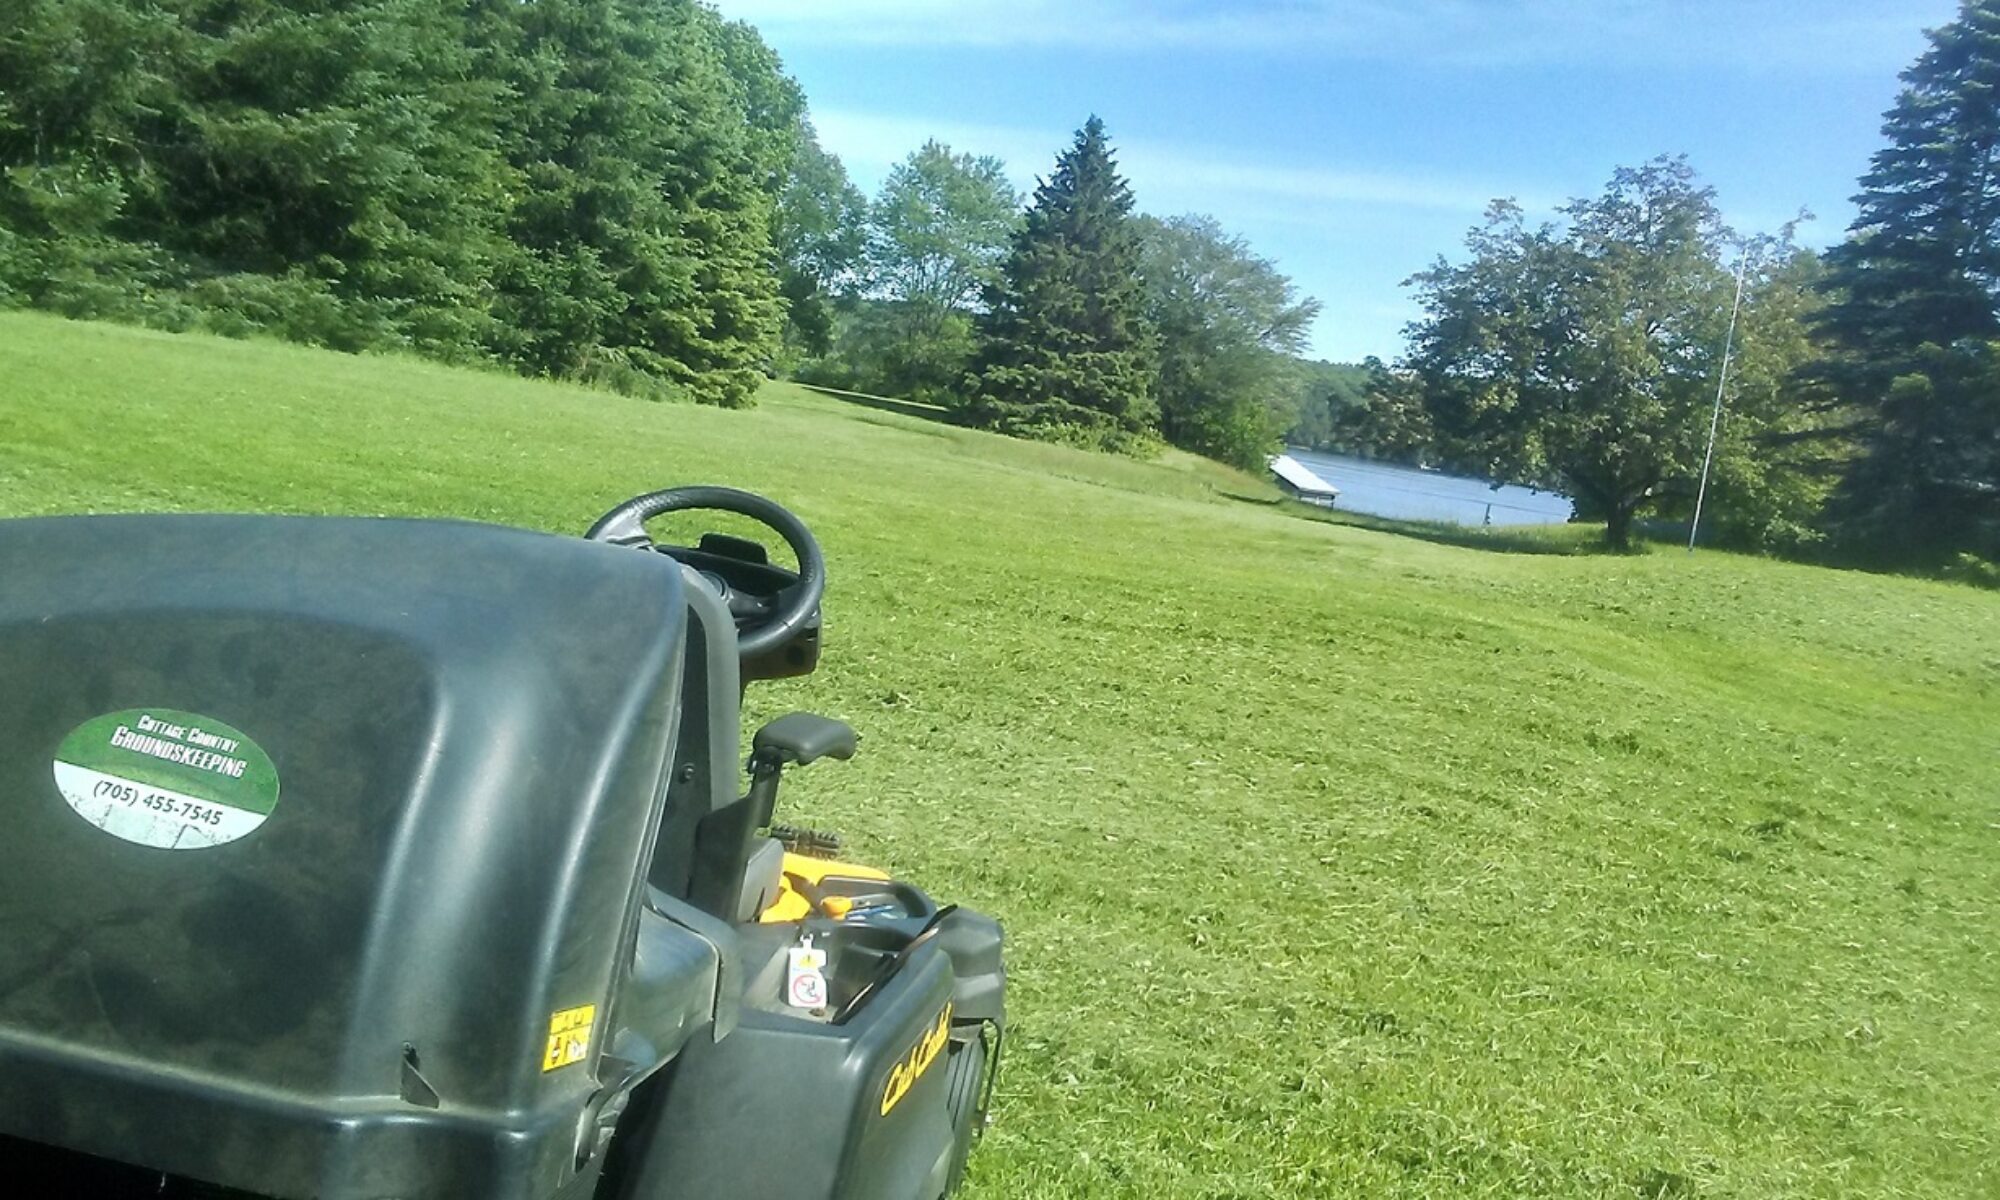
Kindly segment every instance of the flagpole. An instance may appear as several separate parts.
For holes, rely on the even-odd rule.
[[[1739,253],[1739,264],[1736,276],[1735,292],[1718,381],[1696,503],[1690,527],[1688,554],[1694,553],[1718,433],[1733,345],[1744,290],[1748,258],[1748,246]]]

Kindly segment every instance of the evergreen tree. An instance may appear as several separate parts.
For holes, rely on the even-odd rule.
[[[1814,373],[1826,386],[1826,405],[1848,416],[1861,449],[1830,507],[1837,534],[1856,547],[1905,562],[1936,564],[1966,553],[2000,560],[2000,351],[2000,171],[2000,0],[1967,0],[1955,21],[1931,33],[1931,46],[1903,76],[1904,89],[1884,120],[1888,145],[1876,154],[1863,180],[1850,240],[1828,253],[1828,307],[1818,328],[1830,352]]]
[[[171,325],[202,323],[227,333],[261,329],[337,347],[406,346],[449,358],[475,357],[492,329],[490,273],[510,251],[498,229],[509,180],[492,131],[500,90],[474,69],[460,7],[416,0],[357,0],[339,5],[188,0],[156,4],[29,0],[0,18],[0,245],[0,297],[80,316],[140,317]]]
[[[1010,433],[1112,448],[1128,448],[1153,434],[1156,424],[1152,336],[1146,323],[1138,231],[1131,217],[1134,197],[1118,171],[1100,120],[1093,115],[1058,160],[1054,174],[1041,183],[979,322],[980,351],[967,381],[967,415],[976,423]]]
[[[770,170],[778,154],[745,123],[743,90],[728,83],[721,21],[695,0],[543,0],[513,7],[497,59],[510,67],[516,96],[503,142],[525,185],[513,209],[510,233],[526,253],[526,264],[503,282],[505,312],[522,337],[507,354],[539,373],[596,380],[628,390],[647,391],[662,381],[705,402],[747,404],[776,348],[782,312],[772,268]]]
[[[781,308],[772,238],[775,202],[803,133],[803,99],[754,32],[691,0],[21,0],[0,6],[0,303],[235,334],[259,331],[346,349],[409,348],[437,357],[499,359],[532,371],[731,404],[746,401],[777,351]]]

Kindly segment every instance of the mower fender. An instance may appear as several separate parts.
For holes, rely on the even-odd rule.
[[[660,1092],[628,1113],[613,1149],[608,1195],[619,1200],[663,1200],[683,1196],[748,1197],[792,1200],[935,1200],[959,1143],[948,1103],[947,1060],[951,1054],[953,974],[949,955],[935,944],[917,947],[900,971],[842,1025],[745,1005],[738,1029],[720,1041],[692,1040],[660,1082]]]
[[[705,999],[711,1025],[711,1041],[724,1037],[736,1026],[744,988],[744,971],[738,936],[733,926],[683,901],[649,887],[645,904],[647,917],[669,921],[676,931],[703,943],[714,958],[714,973],[709,981],[714,991]],[[642,944],[635,953],[633,976],[635,981],[646,972],[641,961],[647,950]]]
[[[696,1031],[715,1022],[717,989],[722,967],[721,948],[696,932],[648,909],[641,912],[632,968],[616,1013],[617,1026],[610,1052],[618,1059],[640,1065],[643,1074],[672,1057]]]
[[[952,959],[955,979],[953,998],[954,1021],[962,1024],[988,1022],[996,1026],[1004,1026],[1004,993],[1003,934],[998,920],[967,908],[954,908],[938,920],[937,943]]]

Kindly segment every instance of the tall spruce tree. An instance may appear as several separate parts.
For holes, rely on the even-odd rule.
[[[29,0],[0,7],[0,303],[30,304],[76,316],[144,319],[175,327],[199,323],[229,334],[261,330],[340,348],[407,347],[453,360],[479,356],[495,328],[490,273],[509,253],[497,216],[512,185],[491,128],[503,99],[465,42],[462,5],[420,0],[240,4],[225,0],[178,0],[174,3]]]
[[[966,414],[975,422],[1010,434],[1125,449],[1154,433],[1158,412],[1152,393],[1152,336],[1145,322],[1139,234],[1132,217],[1133,195],[1118,170],[1101,121],[1093,115],[1058,159],[1054,173],[1040,185],[979,322],[980,349],[967,383]]]
[[[1903,76],[1904,89],[1885,119],[1886,145],[1863,178],[1850,240],[1828,253],[1828,307],[1818,328],[1831,353],[1815,372],[1827,387],[1827,403],[1849,415],[1861,448],[1829,510],[1837,532],[1851,545],[1893,560],[1936,565],[1964,553],[2000,560],[2000,255],[2000,0],[1966,0],[1956,20],[1931,33],[1931,46]]]
[[[514,96],[502,134],[505,151],[523,181],[508,229],[526,261],[501,279],[502,313],[519,338],[503,348],[509,358],[537,373],[590,380],[631,391],[680,390],[700,401],[732,406],[748,404],[777,345],[782,317],[770,242],[772,197],[766,188],[781,157],[775,136],[746,124],[747,91],[731,82],[716,14],[693,0],[543,0],[537,4],[504,6],[495,59],[507,69]]]

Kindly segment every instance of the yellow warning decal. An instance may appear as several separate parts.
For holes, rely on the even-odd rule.
[[[942,1053],[949,1039],[952,1005],[948,1002],[938,1016],[935,1023],[920,1038],[907,1054],[892,1068],[885,1086],[880,1111],[885,1116],[893,1109]]]
[[[581,1061],[587,1056],[597,1009],[594,1004],[556,1011],[550,1018],[549,1034],[541,1069],[546,1073]]]

